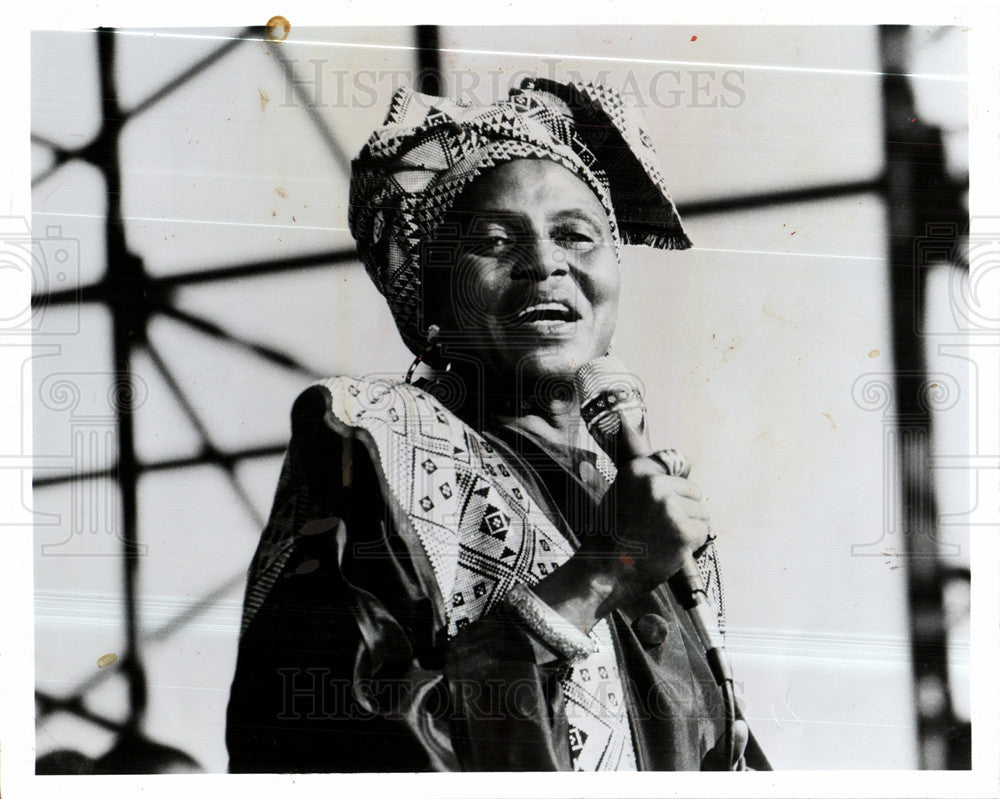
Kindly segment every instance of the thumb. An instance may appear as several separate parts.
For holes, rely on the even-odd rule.
[[[737,719],[735,723],[734,734],[735,732],[735,749],[734,754],[737,764],[737,770],[744,770],[743,760],[749,739],[749,730],[748,723],[742,719]]]

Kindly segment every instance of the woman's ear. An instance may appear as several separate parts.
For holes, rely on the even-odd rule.
[[[461,251],[461,233],[456,223],[446,219],[436,230],[433,238],[423,243],[420,261],[421,267],[420,283],[422,332],[426,333],[430,325],[436,325],[443,333],[457,329],[456,315],[453,306],[454,278]]]

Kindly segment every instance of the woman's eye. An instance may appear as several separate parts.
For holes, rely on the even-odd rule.
[[[490,234],[477,237],[472,245],[471,250],[474,254],[486,257],[497,257],[504,254],[509,250],[513,243],[511,238],[502,234]]]
[[[592,236],[584,232],[568,230],[556,232],[553,236],[553,241],[563,248],[581,252],[585,252],[594,248],[598,244]]]

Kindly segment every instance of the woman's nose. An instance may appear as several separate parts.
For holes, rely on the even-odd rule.
[[[518,261],[518,274],[525,277],[530,277],[540,280],[544,280],[551,276],[560,276],[568,274],[567,255],[566,250],[555,241],[544,239],[538,239],[528,246],[525,246]]]

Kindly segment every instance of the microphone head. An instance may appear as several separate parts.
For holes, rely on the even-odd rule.
[[[600,443],[619,435],[623,421],[632,426],[642,426],[645,416],[645,409],[642,384],[638,377],[614,356],[606,355],[588,361],[575,374],[575,383],[581,406],[581,412],[588,430]]]

